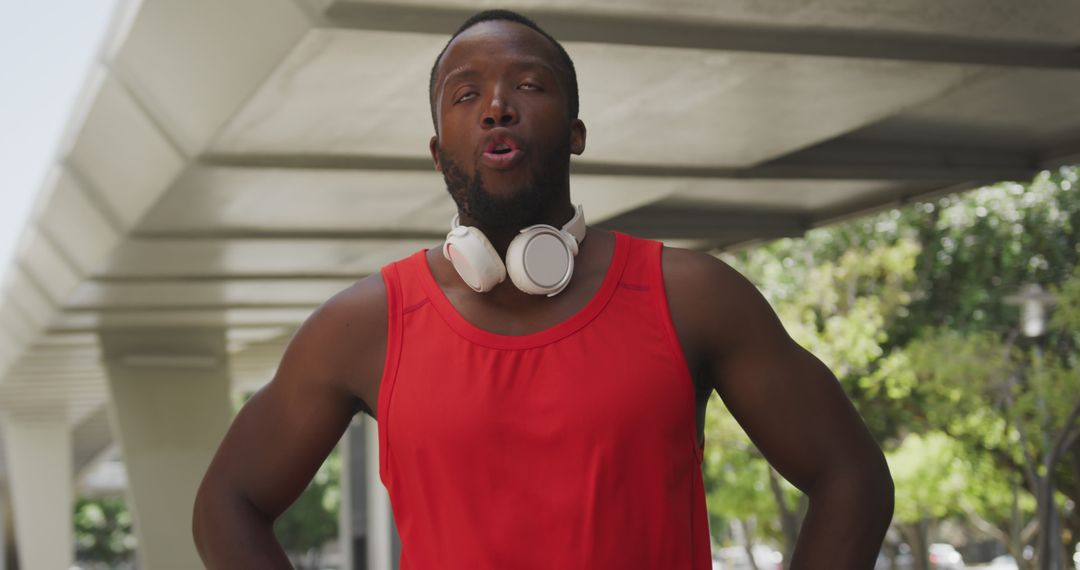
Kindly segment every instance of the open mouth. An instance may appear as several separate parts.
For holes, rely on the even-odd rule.
[[[484,150],[485,154],[500,155],[505,155],[513,152],[519,150],[519,146],[517,142],[508,136],[499,136],[489,141]]]
[[[523,153],[518,144],[514,139],[508,136],[496,136],[485,145],[483,156],[483,161],[488,167],[499,169],[506,169],[511,168],[517,164]]]

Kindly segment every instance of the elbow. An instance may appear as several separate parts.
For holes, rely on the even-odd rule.
[[[883,535],[891,523],[894,509],[895,495],[894,481],[884,456],[880,450],[875,448],[874,452],[857,466],[852,468],[852,474],[849,483],[852,493],[857,494],[859,503],[863,505],[863,511],[867,521]]]
[[[895,492],[894,484],[889,467],[883,452],[878,445],[874,444],[867,448],[858,460],[858,465],[850,466],[856,480],[853,488],[858,490],[860,502],[864,503],[867,521],[874,524],[884,534],[891,522],[894,510]]]
[[[192,535],[197,552],[205,564],[208,560],[209,552],[214,531],[213,524],[215,517],[213,507],[216,502],[211,496],[211,487],[208,480],[204,480],[198,489],[193,506],[191,529]]]
[[[886,529],[891,524],[894,511],[895,501],[895,488],[893,479],[887,463],[883,455],[879,452],[880,458],[880,463],[879,474],[877,480],[878,487],[877,496],[881,497],[881,505],[879,518]]]
[[[863,521],[867,530],[873,529],[874,533],[883,536],[891,523],[894,507],[895,492],[893,480],[883,453],[875,447],[873,452],[851,457],[833,464],[830,469],[820,475],[808,491],[811,502],[828,503],[839,506],[851,517]]]

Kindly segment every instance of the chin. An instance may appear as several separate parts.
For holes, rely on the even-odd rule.
[[[559,181],[566,173],[560,174],[557,168],[538,169],[529,164],[521,164],[516,168],[505,170],[491,170],[479,167],[471,173],[466,173],[455,162],[444,157],[442,161],[444,178],[447,185],[447,189],[460,211],[484,229],[519,229],[537,222],[561,186]]]
[[[526,195],[531,192],[530,188],[526,185],[522,184],[508,184],[502,185],[490,182],[480,190],[489,200],[496,201],[510,201],[518,199]]]

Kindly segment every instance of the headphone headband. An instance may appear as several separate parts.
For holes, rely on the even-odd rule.
[[[573,217],[562,227],[562,231],[566,232],[572,236],[579,245],[585,239],[587,228],[584,218],[582,205],[575,205],[575,212]],[[452,219],[451,230],[461,227],[459,213],[455,213]],[[522,233],[530,228],[523,228]]]
[[[575,208],[575,214],[562,228],[563,231],[569,233],[579,245],[585,239],[587,227],[584,218],[582,205],[577,205]]]

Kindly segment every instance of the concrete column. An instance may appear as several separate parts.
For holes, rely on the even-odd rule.
[[[70,568],[74,564],[72,441],[71,429],[62,413],[24,417],[9,415],[4,417],[4,431],[7,454],[7,465],[10,482],[19,568],[23,570],[49,570]]]
[[[8,542],[7,531],[8,525],[7,520],[8,512],[6,497],[2,489],[0,489],[0,570],[7,570]]]
[[[379,477],[378,439],[377,424],[371,417],[364,415],[362,421],[364,436],[364,464],[367,514],[366,521],[367,570],[395,570],[399,567],[400,545],[392,515],[388,494]]]
[[[365,415],[355,417],[339,444],[342,461],[341,488],[342,503],[340,517],[340,539],[343,546],[343,570],[390,570],[397,567],[394,549],[393,522],[387,518],[390,514],[388,498],[378,476],[377,435],[375,422]]]
[[[220,330],[163,330],[131,331],[101,332],[110,392],[110,417],[114,433],[121,447],[129,481],[129,507],[134,515],[140,566],[147,570],[185,570],[202,567],[191,534],[193,505],[198,486],[232,417],[224,333]]]
[[[13,511],[9,486],[0,486],[0,502],[4,503],[0,507],[0,528],[0,570],[5,570],[17,568]]]
[[[362,432],[358,432],[358,418],[354,418],[353,422],[345,432],[338,445],[341,461],[340,485],[339,540],[341,551],[341,570],[362,570],[366,561],[363,544],[359,541],[363,534],[363,504],[357,504],[357,497],[366,497],[362,486],[355,486],[357,470],[354,466],[358,455],[355,448],[358,442],[363,443]],[[362,446],[359,451],[362,458]]]

